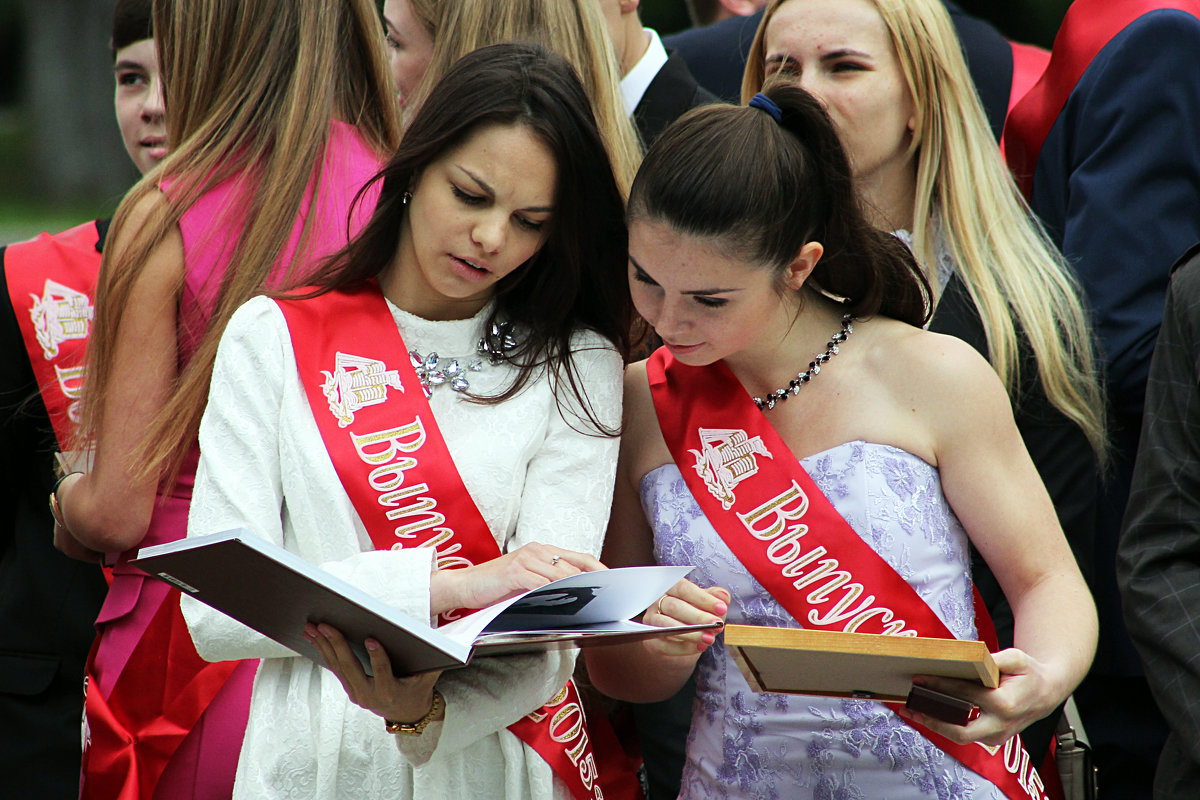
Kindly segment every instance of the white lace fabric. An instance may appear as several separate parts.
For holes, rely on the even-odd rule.
[[[200,603],[184,598],[183,611],[200,654],[210,660],[261,658],[234,794],[235,798],[564,798],[570,795],[543,760],[505,728],[549,699],[572,674],[576,650],[478,660],[468,668],[444,673],[437,683],[446,700],[446,719],[417,737],[387,735],[381,718],[351,704],[333,674]],[[242,527],[281,545],[416,617],[429,619],[429,550],[377,551],[335,474],[300,383],[287,327],[276,303],[260,296],[235,313],[222,340],[200,435],[201,457],[189,522],[189,536]],[[474,404],[446,387],[435,390],[430,405],[465,484],[503,551],[536,541],[599,555],[611,500],[618,446],[616,438],[587,435],[578,419],[560,414],[547,376],[540,377],[514,398],[498,404]],[[573,358],[593,409],[605,425],[616,429],[621,415],[621,357],[595,334],[578,333],[573,340]],[[453,357],[473,353],[487,310],[469,320],[435,322],[421,319],[390,307],[408,348]],[[514,368],[503,363],[471,375],[471,392],[489,395],[507,386]]]

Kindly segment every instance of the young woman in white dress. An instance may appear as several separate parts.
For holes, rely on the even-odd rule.
[[[202,453],[188,536],[241,527],[274,541],[420,619],[481,607],[581,570],[597,569],[617,458],[623,354],[628,352],[633,311],[623,277],[626,239],[621,195],[583,89],[564,59],[531,45],[497,45],[474,52],[451,69],[421,108],[381,176],[379,205],[363,232],[321,270],[301,299],[258,297],[237,311],[221,343],[200,438]],[[327,658],[326,670],[186,597],[183,610],[199,652],[208,659],[261,658],[234,795],[243,798],[569,797],[571,783],[510,727],[554,698],[571,676],[575,651],[481,659],[466,669],[397,680],[383,651],[367,640],[375,678],[367,676],[339,632],[321,624],[305,632]],[[462,542],[463,519],[447,510],[441,527],[394,532],[350,496],[354,490],[324,430],[334,408],[322,393],[320,371],[298,368],[308,348],[357,324],[369,305],[383,315],[382,333],[337,340],[338,356],[377,359],[387,402],[423,403],[426,433],[439,429],[449,454],[421,479],[440,512],[451,498],[438,493],[440,482],[456,472],[486,541]],[[340,406],[353,421],[334,436],[362,434],[369,403]],[[496,558],[455,570],[467,549],[494,549]],[[403,392],[392,382],[398,368],[413,369]],[[299,328],[293,312],[316,319],[316,328]],[[452,528],[454,545],[436,538]],[[392,478],[409,468],[395,461]]]

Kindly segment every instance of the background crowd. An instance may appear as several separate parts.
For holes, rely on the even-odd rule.
[[[1200,646],[1196,623],[1200,430],[1197,251],[1200,241],[1200,140],[1185,134],[1200,116],[1200,2],[1074,0],[1048,49],[1014,42],[956,4],[939,0],[792,0],[689,2],[691,28],[667,36],[645,26],[637,0],[318,0],[119,0],[110,39],[120,137],[140,179],[108,219],[0,249],[5,291],[0,292],[0,717],[5,783],[43,797],[581,797],[594,789],[616,797],[809,796],[1013,797],[1026,789],[976,751],[1017,740],[1053,785],[1051,743],[1064,713],[1090,740],[1102,798],[1193,797],[1200,788]],[[699,568],[645,612],[648,624],[717,620],[790,626],[807,617],[752,567],[675,463],[684,449],[675,421],[711,413],[766,419],[769,441],[793,454],[850,537],[897,582],[883,595],[939,635],[984,639],[994,624],[1000,689],[928,683],[970,697],[983,713],[964,728],[868,702],[753,698],[717,636],[696,634],[589,652],[511,657],[457,671],[396,680],[377,647],[367,676],[336,629],[306,629],[329,669],[300,659],[128,565],[139,546],[245,526],[424,619],[479,607],[566,574],[608,566],[662,562]],[[413,362],[464,516],[445,529],[473,554],[466,569],[443,569],[443,549],[385,541],[317,410],[325,403],[304,367],[351,322]],[[587,708],[598,776],[574,775],[536,725],[563,691]]]

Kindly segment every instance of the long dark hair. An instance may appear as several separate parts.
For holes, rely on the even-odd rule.
[[[561,57],[537,45],[506,43],[480,48],[459,60],[434,88],[405,133],[398,150],[374,181],[382,184],[375,213],[359,235],[320,269],[310,284],[320,288],[314,294],[352,287],[377,276],[394,261],[405,212],[404,195],[426,167],[485,125],[525,124],[552,151],[557,169],[556,194],[548,237],[540,252],[496,285],[496,301],[486,325],[507,320],[521,332],[517,348],[508,355],[519,371],[513,383],[499,395],[472,398],[479,402],[500,402],[518,393],[538,370],[549,366],[554,380],[566,379],[593,427],[611,434],[597,419],[579,385],[571,357],[571,336],[579,328],[591,329],[612,342],[624,358],[629,354],[633,314],[625,273],[627,240],[622,200],[608,156],[582,85],[570,65]]]
[[[853,183],[850,165],[829,117],[815,99],[799,87],[778,83],[763,90],[781,111],[780,122],[760,108],[715,105],[693,110],[670,126],[648,151],[631,189],[628,218],[665,222],[681,234],[716,240],[741,259],[782,271],[809,241],[821,242],[825,251],[808,281],[816,288],[847,303],[848,310],[858,316],[881,314],[920,326],[930,317],[929,284],[904,243],[870,225],[863,214]]]

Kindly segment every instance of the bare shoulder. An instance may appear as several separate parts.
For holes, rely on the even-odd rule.
[[[621,447],[622,468],[630,480],[636,482],[648,471],[672,460],[662,436],[657,413],[650,390],[646,362],[644,360],[627,365],[624,377],[624,422]]]
[[[136,255],[139,250],[158,227],[169,210],[169,202],[161,190],[155,188],[140,197],[126,210],[118,227],[114,230],[106,250],[112,262],[125,261],[122,257],[129,253]],[[137,271],[141,282],[161,283],[165,286],[176,284],[182,279],[184,268],[184,250],[183,239],[178,225],[169,225],[158,243],[142,259],[126,263],[128,267]]]
[[[653,403],[649,388],[646,359],[626,365],[624,376],[624,398],[627,415],[642,417],[647,409],[653,412]]]
[[[880,319],[874,321],[871,342],[868,352],[868,367],[879,382],[897,416],[917,425],[935,463],[946,444],[970,431],[1012,425],[1011,403],[1003,385],[989,362],[969,344],[955,337],[926,331],[894,320]]]

